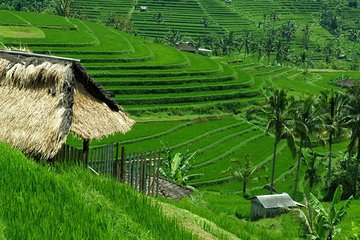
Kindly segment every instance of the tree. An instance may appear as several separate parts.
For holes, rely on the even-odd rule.
[[[277,12],[277,11],[274,10],[270,15],[270,18],[274,21],[279,21],[280,20],[279,15]]]
[[[163,14],[159,12],[160,13],[154,14],[154,16],[153,17],[158,24],[162,23],[164,21]]]
[[[295,210],[299,219],[306,230],[308,238],[316,240],[331,240],[342,230],[338,226],[347,214],[347,210],[353,197],[348,198],[343,204],[340,204],[341,197],[343,192],[343,186],[339,185],[336,190],[331,203],[329,207],[325,207],[311,192],[308,200],[310,201],[306,200],[306,210]]]
[[[228,32],[228,33],[223,36],[223,37],[218,39],[216,42],[216,52],[221,55],[230,55],[234,50],[239,48],[240,44],[239,40],[236,35],[235,32]]]
[[[113,14],[107,19],[106,24],[107,26],[111,26],[121,31],[130,32],[132,31],[132,24],[130,19],[129,16],[126,15],[122,16]]]
[[[257,58],[259,62],[261,58],[264,50],[263,46],[264,46],[262,38],[261,40],[260,38],[259,42],[255,43],[254,50],[256,53],[257,51],[258,58]]]
[[[283,43],[281,39],[278,39],[278,40],[275,45],[275,48],[276,54],[275,58],[277,62],[283,64],[284,61],[290,61],[290,53],[291,55],[290,49],[288,45]]]
[[[334,49],[334,43],[331,39],[330,41],[328,41],[323,49],[325,60],[326,63],[329,64],[331,63],[331,61]]]
[[[169,45],[174,47],[180,44],[181,43],[183,38],[179,31],[175,30],[170,30],[166,36],[165,35],[165,40]]]
[[[339,5],[335,10],[335,11],[330,9],[328,4],[327,2],[322,5],[322,8],[320,16],[320,25],[325,28],[331,33],[336,36],[340,36],[342,30],[343,22],[343,13],[341,8]]]
[[[257,170],[257,167],[252,165],[254,164],[251,162],[249,154],[248,153],[245,157],[245,161],[243,164],[243,160],[237,159],[231,160],[231,162],[234,166],[235,167],[230,167],[226,170],[221,173],[223,173],[232,175],[234,179],[238,180],[238,181],[242,182],[243,187],[242,192],[243,197],[246,198],[246,193],[247,185],[253,181],[254,181],[258,178],[254,176]]]
[[[354,47],[352,51],[351,63],[349,67],[349,70],[356,71],[358,71],[360,67],[360,63],[359,54],[356,49],[354,45]]]
[[[210,18],[204,17],[203,16],[200,22],[202,24],[203,24],[205,28],[207,28],[211,25],[211,21],[208,19]]]
[[[353,194],[356,198],[357,194],[357,184],[359,180],[360,152],[360,86],[356,85],[348,90],[347,94],[348,100],[349,98],[348,105],[348,114],[345,121],[346,121],[344,125],[350,129],[351,129],[351,133],[350,142],[348,148],[349,158],[351,158],[352,154],[355,149],[357,143],[357,155],[354,176],[354,185]]]
[[[294,61],[297,63],[301,63],[302,67],[303,67],[304,73],[307,73],[310,63],[308,55],[308,52],[307,51],[303,51],[298,57],[297,55],[297,59]]]
[[[299,138],[298,162],[297,163],[293,197],[295,199],[296,197],[301,161],[304,160],[303,148],[311,147],[311,141],[310,136],[315,133],[319,130],[322,123],[320,117],[316,116],[315,101],[315,97],[309,96],[305,98],[298,101],[294,101],[290,106],[289,112],[292,119],[292,131],[295,137]]]
[[[263,43],[263,45],[262,47],[265,53],[268,58],[268,64],[270,63],[270,59],[271,55],[275,49],[275,43],[277,38],[277,34],[276,30],[272,29],[269,29],[266,34],[266,36],[262,43]]]
[[[314,183],[320,180],[320,173],[317,159],[318,157],[322,157],[322,155],[317,153],[313,151],[310,151],[312,152],[308,155],[311,157],[307,158],[304,158],[306,167],[305,174],[305,180],[307,180],[309,184],[309,192],[312,192],[312,189],[314,185]]]
[[[302,46],[304,50],[308,50],[309,48],[310,39],[311,33],[310,25],[308,24],[307,23],[301,31],[302,31]]]
[[[341,92],[333,90],[331,91],[323,91],[320,93],[318,105],[317,107],[320,111],[319,115],[322,119],[323,125],[323,129],[321,134],[326,137],[328,137],[329,150],[328,156],[329,160],[328,161],[328,180],[330,180],[332,173],[332,148],[333,140],[336,135],[341,135],[344,122],[344,112],[346,105],[346,100]]]
[[[354,42],[356,43],[360,43],[360,29],[359,29],[353,28],[355,29],[351,29],[348,34],[348,38],[349,40]]]
[[[358,1],[356,0],[348,0],[348,6],[353,8],[357,8],[358,6]]]
[[[280,33],[281,37],[285,39],[289,42],[293,39],[296,33],[296,27],[295,23],[291,20],[289,20],[283,24],[282,25],[280,29]]]
[[[69,17],[71,12],[71,8],[74,1],[75,0],[54,0],[55,10],[56,14],[61,15],[59,16]]]
[[[240,52],[243,47],[244,49],[244,60],[245,60],[247,55],[254,49],[255,45],[254,38],[251,31],[245,31],[244,35],[241,37],[240,42]]]
[[[295,141],[294,136],[290,129],[290,119],[288,115],[289,107],[292,100],[288,95],[287,90],[283,89],[279,89],[272,87],[267,89],[265,104],[263,107],[257,107],[249,110],[248,114],[250,115],[253,113],[258,112],[263,114],[267,116],[268,120],[266,131],[269,132],[271,131],[275,134],[273,155],[272,162],[272,169],[270,189],[270,194],[272,194],[274,188],[275,168],[277,149],[278,144],[281,140],[285,139],[294,158],[296,154]]]

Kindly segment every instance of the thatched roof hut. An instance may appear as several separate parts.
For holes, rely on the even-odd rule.
[[[286,193],[281,194],[263,195],[257,196],[251,199],[251,220],[257,220],[263,218],[270,218],[275,217],[286,212],[288,209],[293,208],[299,206],[305,206],[295,201]]]
[[[53,158],[65,142],[70,131],[79,137],[86,140],[97,139],[119,132],[126,133],[134,123],[115,101],[109,98],[106,92],[101,89],[97,83],[92,80],[78,60],[22,52],[8,51],[0,51],[0,140],[7,142],[17,148],[22,149],[25,153],[46,159]]]

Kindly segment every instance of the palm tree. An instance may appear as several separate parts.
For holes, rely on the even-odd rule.
[[[66,17],[70,16],[71,10],[71,5],[73,4],[74,0],[56,0],[54,1],[56,14]]]
[[[245,31],[244,35],[241,37],[240,42],[240,52],[243,47],[244,49],[244,60],[245,60],[247,55],[254,49],[255,45],[254,38],[251,31]]]
[[[306,167],[305,174],[305,181],[306,179],[309,183],[309,192],[311,193],[315,182],[320,180],[320,176],[319,165],[317,161],[317,158],[322,156],[322,154],[317,153],[313,151],[311,151],[310,154],[310,158],[306,159],[305,157],[304,161],[305,160]]]
[[[277,62],[283,64],[284,61],[290,61],[290,54],[291,54],[289,46],[287,44],[283,44],[282,40],[280,39],[279,38],[275,45],[276,54],[275,58]]]
[[[331,91],[324,91],[320,94],[317,108],[320,110],[320,115],[322,119],[324,127],[322,134],[328,137],[329,150],[328,173],[328,180],[330,180],[332,173],[332,149],[333,139],[336,135],[340,135],[345,119],[344,114],[343,114],[346,107],[346,100],[341,92],[333,90]]]
[[[171,30],[165,37],[165,40],[169,45],[174,47],[178,45],[182,42],[182,38],[183,38],[179,31],[175,30]]]
[[[275,48],[275,44],[274,43],[276,42],[277,36],[276,30],[272,29],[269,29],[267,33],[265,38],[262,43],[263,43],[263,45],[262,47],[268,58],[268,64],[270,63],[270,59],[271,55]]]
[[[289,20],[283,24],[280,29],[280,35],[289,42],[290,41],[293,39],[296,33],[296,27],[295,23],[291,20]]]
[[[327,43],[323,49],[325,60],[326,63],[329,64],[331,63],[331,61],[334,49],[334,42],[331,40],[327,42]]]
[[[233,176],[234,180],[235,179],[242,182],[243,186],[242,193],[243,197],[246,198],[246,193],[247,185],[253,181],[254,181],[258,178],[254,177],[254,176],[257,170],[257,167],[252,165],[254,164],[251,162],[249,154],[245,155],[245,160],[244,164],[243,161],[239,159],[230,160],[232,164],[233,162],[234,167],[230,167],[226,170],[221,173],[230,174]]]
[[[263,45],[263,40],[261,39],[260,38],[259,42],[255,42],[254,49],[253,49],[257,54],[258,55],[257,59],[259,62],[261,58],[264,50],[263,46],[264,44]]]
[[[164,21],[163,14],[159,12],[160,13],[154,14],[154,16],[153,17],[158,24],[162,23]]]
[[[302,65],[305,73],[307,73],[309,65],[309,59],[307,51],[303,51],[300,55],[298,61],[299,63],[300,61]]]
[[[297,163],[293,197],[295,200],[299,178],[299,174],[301,165],[301,161],[304,160],[303,148],[307,147],[311,147],[311,141],[310,136],[315,133],[320,129],[321,123],[321,118],[318,116],[316,116],[315,102],[316,98],[309,96],[304,99],[301,99],[292,103],[290,107],[290,114],[292,118],[292,127],[293,127],[292,131],[295,136],[299,138],[298,163]]]
[[[351,129],[351,133],[350,142],[348,146],[349,159],[351,159],[354,149],[357,143],[357,154],[354,177],[354,187],[353,194],[356,198],[357,194],[357,185],[359,178],[360,155],[360,86],[356,85],[348,90],[348,94],[347,95],[349,100],[348,105],[348,115],[346,121],[345,126]]]
[[[207,28],[211,25],[211,21],[206,17],[202,17],[201,21],[199,22],[204,25],[205,28]]]
[[[265,105],[262,107],[258,107],[249,110],[250,115],[254,112],[259,112],[266,115],[268,119],[267,127],[266,132],[272,131],[275,135],[273,155],[272,162],[272,168],[270,190],[270,194],[272,194],[274,188],[275,168],[277,149],[278,144],[282,139],[286,140],[287,144],[294,157],[296,154],[295,142],[295,138],[289,127],[290,122],[290,118],[288,116],[289,106],[292,100],[288,95],[288,91],[284,89],[279,89],[272,87],[267,89],[267,93],[265,101]]]
[[[311,33],[310,25],[308,24],[306,24],[304,28],[302,30],[303,35],[302,36],[302,46],[304,50],[308,50],[309,49],[309,45]]]
[[[351,29],[348,36],[348,39],[356,43],[359,43],[360,41],[360,29]]]

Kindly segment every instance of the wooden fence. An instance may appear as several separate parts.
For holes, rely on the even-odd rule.
[[[82,163],[86,165],[96,174],[104,174],[115,177],[117,179],[122,182],[127,183],[135,189],[149,195],[158,195],[159,183],[159,170],[162,163],[161,150],[157,151],[152,151],[144,153],[137,152],[135,153],[125,153],[125,147],[118,144],[112,144],[104,146],[91,148],[79,149],[72,147],[68,145],[64,145],[54,159],[56,161],[61,161]]]

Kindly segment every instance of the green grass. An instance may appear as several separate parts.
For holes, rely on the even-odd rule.
[[[13,12],[8,11],[4,10],[0,10],[0,24],[3,25],[29,25],[29,23],[19,17]]]
[[[40,39],[45,38],[45,34],[44,33],[41,29],[33,27],[25,26],[0,26],[0,36],[6,38],[28,39],[29,38],[36,39]]]
[[[238,195],[224,194],[215,194],[207,192],[202,193],[197,193],[191,198],[184,199],[178,202],[174,202],[170,203],[180,208],[186,209],[202,217],[210,220],[220,227],[242,239],[298,239],[297,234],[297,224],[287,225],[287,223],[294,220],[288,216],[283,216],[276,218],[276,222],[271,219],[272,227],[269,220],[263,220],[256,222],[248,222],[243,219],[238,219],[235,215],[236,212],[245,218],[249,216],[250,206],[250,201],[244,199]]]
[[[163,215],[158,207],[147,198],[135,192],[127,186],[120,184],[109,178],[92,175],[89,170],[78,166],[55,165],[55,166],[42,165],[26,158],[20,153],[1,143],[0,148],[1,153],[0,160],[1,187],[0,192],[0,217],[1,221],[0,234],[9,239],[171,239],[192,239],[191,235],[186,232],[176,224],[174,220],[170,220]],[[26,220],[26,225],[22,220]]]

